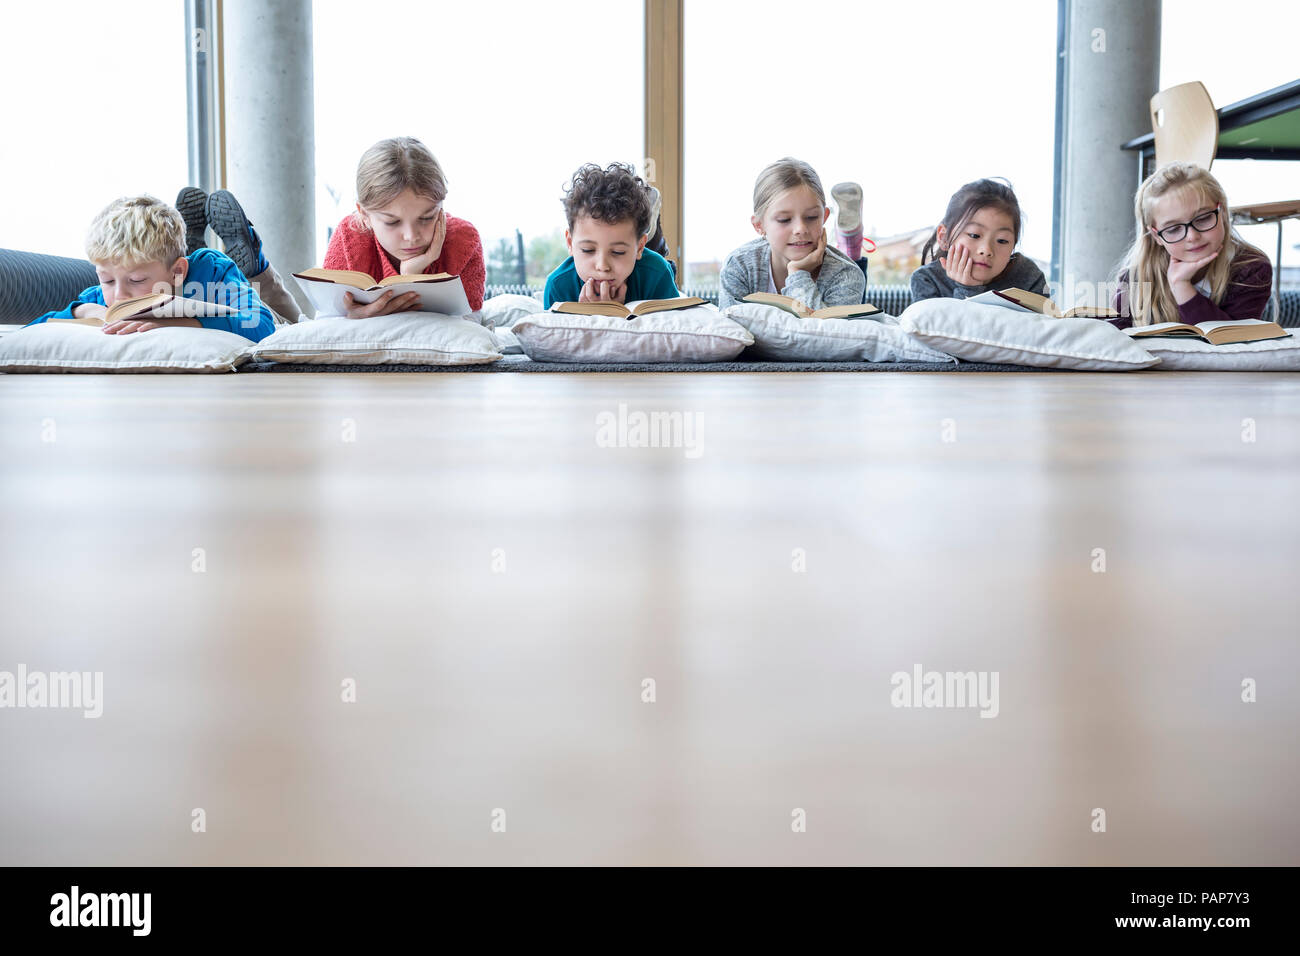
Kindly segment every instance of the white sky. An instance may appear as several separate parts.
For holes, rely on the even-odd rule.
[[[814,164],[827,187],[846,178],[863,183],[868,233],[881,237],[935,222],[956,187],[979,176],[1004,175],[1014,184],[1025,213],[1024,252],[1047,259],[1051,240],[1056,12],[1055,0],[872,2],[865,0],[686,0],[686,255],[692,262],[722,257],[753,234],[748,221],[754,176],[769,161],[790,153]],[[325,230],[352,204],[355,163],[366,146],[388,135],[421,137],[441,159],[451,182],[448,210],[475,222],[489,247],[519,227],[527,238],[563,226],[560,192],[580,163],[642,160],[642,0],[484,0],[475,4],[372,0],[362,7],[339,0],[317,0],[314,9],[319,254],[323,254]],[[67,0],[47,6],[5,4],[0,15],[0,76],[8,132],[0,142],[0,246],[81,257],[85,229],[96,211],[117,195],[148,191],[170,201],[186,179],[183,7],[179,0],[140,0],[127,7]],[[1201,78],[1219,106],[1297,78],[1300,4],[1270,0],[1164,0],[1161,86]],[[1300,196],[1296,163],[1220,163],[1214,167],[1234,203]],[[411,23],[429,15],[432,27],[372,37],[358,27],[366,16],[382,23]],[[1287,261],[1300,264],[1300,227],[1290,226]],[[1273,227],[1255,227],[1247,237],[1273,251]],[[130,145],[129,130],[146,128],[153,146]]]

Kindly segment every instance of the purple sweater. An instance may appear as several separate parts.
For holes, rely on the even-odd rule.
[[[1216,306],[1211,299],[1198,291],[1193,298],[1179,306],[1180,320],[1187,324],[1197,324],[1210,321],[1261,319],[1271,295],[1272,267],[1268,259],[1248,251],[1239,251],[1231,265],[1228,285],[1221,304]],[[1121,314],[1122,318],[1110,320],[1118,329],[1132,327],[1132,319],[1128,305],[1128,271],[1120,275],[1113,308]]]

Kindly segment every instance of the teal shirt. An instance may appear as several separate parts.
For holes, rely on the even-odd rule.
[[[645,248],[627,281],[626,302],[658,299],[675,298],[679,296],[671,268],[666,260],[656,252]],[[555,302],[578,301],[583,284],[577,273],[574,258],[570,257],[551,273],[546,282],[544,294],[544,307],[549,310]]]

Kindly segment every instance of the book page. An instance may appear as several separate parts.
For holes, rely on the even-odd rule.
[[[438,273],[436,274],[400,275],[388,276],[378,281],[375,285],[381,288],[408,283],[431,282],[442,282],[455,278],[448,273]]]
[[[707,304],[704,299],[693,297],[679,297],[670,299],[648,300],[642,300],[626,303],[628,310],[635,315],[646,315],[658,312],[673,311]]]
[[[325,282],[344,284],[361,289],[368,289],[376,285],[374,278],[368,274],[363,272],[350,270],[329,270],[321,268],[311,268],[292,274],[295,278]]]
[[[1119,313],[1112,309],[1103,307],[1094,307],[1085,306],[1073,308],[1064,313],[1061,317],[1070,318],[1078,317],[1091,318],[1116,318],[1121,317]]]
[[[371,304],[387,291],[394,291],[393,299],[407,292],[414,292],[420,296],[418,311],[454,316],[466,316],[471,312],[461,279],[455,276],[436,282],[395,282],[384,287],[360,288],[328,282],[306,281],[300,286],[315,308],[317,317],[338,317],[347,315],[346,295],[350,294],[357,304]]]
[[[147,317],[162,318],[204,318],[229,316],[239,314],[236,308],[222,304],[212,303],[205,300],[172,296],[166,296],[164,300],[148,310]]]
[[[615,302],[558,302],[553,305],[551,311],[560,313],[586,315],[600,315],[618,318],[631,318],[632,314],[625,305]]]
[[[784,310],[796,316],[805,317],[810,316],[812,310],[798,300],[782,295],[763,292],[756,292],[745,296],[742,301],[770,305]]]
[[[989,305],[1032,314],[1041,314],[995,291],[991,290],[966,299],[963,301],[984,305]]]
[[[1013,302],[1032,312],[1049,317],[1058,318],[1062,317],[1062,313],[1053,301],[1047,297],[1018,288],[1011,288],[995,292],[999,297]]]
[[[167,301],[171,296],[165,293],[151,293],[145,295],[119,300],[107,308],[103,323],[108,324],[148,313],[154,307]]]
[[[70,319],[58,318],[47,319],[45,324],[68,325],[80,325],[92,327],[101,327],[105,324],[102,319],[95,317],[86,317],[84,318],[74,318]],[[11,326],[14,330],[23,326]]]
[[[1203,323],[1200,328],[1205,337],[1214,345],[1259,341],[1287,337],[1291,334],[1278,324],[1273,322],[1260,320],[1243,320],[1239,321],[1217,321]]]
[[[882,313],[882,310],[870,303],[863,303],[824,307],[813,312],[813,316],[819,318],[837,318],[866,317]]]
[[[1203,337],[1202,330],[1196,326],[1182,323],[1169,322],[1129,328],[1124,330],[1132,337],[1164,337],[1168,336],[1193,337]]]

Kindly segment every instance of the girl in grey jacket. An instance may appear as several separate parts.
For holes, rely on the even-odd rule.
[[[754,292],[774,292],[797,300],[811,311],[826,306],[863,303],[865,294],[865,276],[858,265],[826,241],[825,224],[830,215],[821,181],[809,164],[787,157],[767,167],[759,176],[754,189],[754,211],[751,222],[760,236],[730,253],[721,270],[718,308],[724,309]]]

